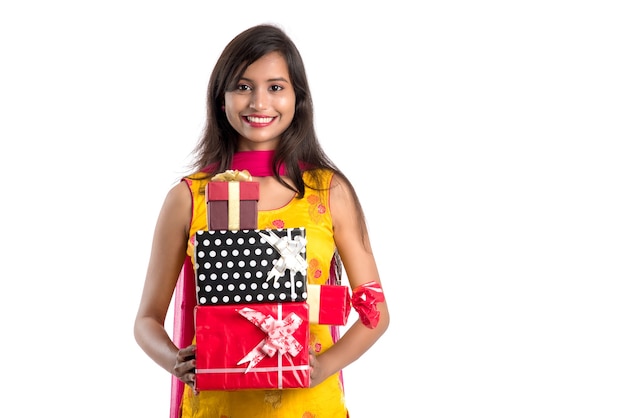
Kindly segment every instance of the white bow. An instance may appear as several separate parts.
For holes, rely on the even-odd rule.
[[[288,236],[280,237],[271,230],[266,230],[267,235],[263,234],[264,231],[259,231],[259,233],[271,246],[277,250],[280,256],[273,268],[268,274],[266,281],[273,279],[275,285],[279,278],[285,275],[286,270],[290,271],[292,290],[292,297],[295,293],[295,274],[299,272],[305,277],[308,265],[306,260],[302,255],[305,251],[307,239],[301,235],[291,236],[291,230],[286,231]]]

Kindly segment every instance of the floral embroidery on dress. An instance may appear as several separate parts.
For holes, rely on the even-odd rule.
[[[279,219],[277,219],[272,221],[272,226],[277,229],[283,229],[285,224],[283,220]]]
[[[322,275],[322,271],[320,268],[320,264],[318,260],[316,259],[310,259],[312,260],[308,260],[308,267],[309,271],[308,273],[312,278],[317,279],[321,277]]]
[[[312,220],[315,222],[319,222],[324,214],[326,213],[326,208],[318,195],[313,194],[307,197],[307,201],[309,204],[309,208],[308,210],[311,221]]]
[[[316,353],[320,353],[322,349],[322,345],[319,339],[316,334],[312,333],[310,333],[310,338],[309,345]]]
[[[280,408],[282,399],[282,392],[279,390],[269,390],[265,391],[264,401],[269,404],[275,409],[276,409]]]

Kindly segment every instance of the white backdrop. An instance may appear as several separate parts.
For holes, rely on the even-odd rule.
[[[624,153],[626,103],[625,18],[616,1],[539,1],[335,2],[65,1],[4,2],[0,8],[0,160],[2,200],[0,221],[1,261],[0,320],[3,388],[0,394],[1,416],[128,417],[167,417],[170,378],[137,347],[132,332],[156,218],[166,192],[182,175],[203,125],[204,94],[211,69],[225,44],[241,30],[258,23],[278,23],[293,37],[305,60],[315,103],[317,130],[324,147],[354,182],[365,209],[393,321],[378,345],[345,370],[347,398],[353,418],[404,416],[431,418],[486,417],[625,417],[626,411],[625,264],[626,209]]]

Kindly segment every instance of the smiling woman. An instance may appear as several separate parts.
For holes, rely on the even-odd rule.
[[[383,335],[389,324],[389,316],[361,205],[352,184],[321,148],[314,128],[311,96],[302,58],[290,38],[280,29],[271,25],[259,25],[242,32],[229,43],[218,60],[209,82],[205,132],[196,147],[192,171],[167,193],[157,222],[143,292],[135,322],[135,337],[142,349],[158,364],[174,376],[172,417],[348,417],[348,409],[344,399],[342,370],[360,357]],[[261,239],[274,246],[256,254],[278,251],[281,255],[273,267],[291,278],[288,293],[296,294],[312,285],[337,285],[339,266],[344,266],[352,293],[351,303],[360,317],[340,337],[336,323],[322,323],[308,316],[308,303],[301,300],[285,302],[262,282],[253,302],[242,307],[233,303],[196,306],[194,278],[201,267],[191,261],[200,256],[196,249],[208,244],[207,195],[216,178],[226,173],[235,175],[245,173],[246,180],[258,184],[255,218],[259,229],[271,231],[275,240]],[[191,324],[195,306],[195,329],[184,327],[173,342],[163,324],[176,288],[184,301],[174,306],[180,323]],[[246,318],[268,334],[258,343],[258,333],[241,333],[239,327],[251,325],[233,312],[246,313]],[[329,310],[341,317],[346,306],[344,297],[330,302]],[[249,380],[255,374],[279,374],[277,381]],[[239,277],[235,265],[218,277]],[[242,242],[234,245],[233,254],[246,251]],[[236,188],[237,203],[244,199],[240,183]],[[306,278],[306,282],[295,281],[295,270]],[[262,260],[246,255],[253,266]],[[245,244],[257,243],[254,235],[246,239]],[[277,365],[265,364],[266,358],[278,361]],[[229,227],[231,233],[250,232]],[[226,382],[219,386],[214,382],[221,377]],[[224,239],[228,246],[240,241]],[[293,263],[305,255],[306,263]],[[257,303],[266,296],[271,303]],[[238,338],[229,344],[223,338]],[[246,348],[237,355],[235,347]],[[223,345],[230,348],[225,352],[219,351]],[[183,386],[184,393],[175,392]]]

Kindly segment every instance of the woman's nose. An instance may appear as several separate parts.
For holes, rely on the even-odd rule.
[[[262,110],[267,108],[269,101],[268,93],[264,91],[256,90],[251,96],[250,104],[250,108],[258,110]]]

